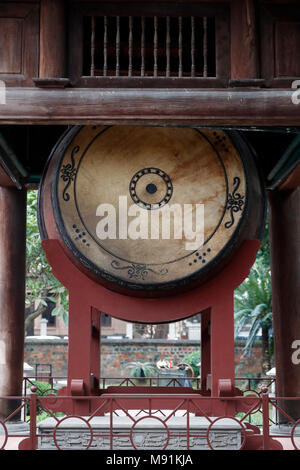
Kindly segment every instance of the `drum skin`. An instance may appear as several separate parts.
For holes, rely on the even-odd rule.
[[[42,239],[58,239],[69,258],[88,277],[107,288],[127,295],[153,297],[172,295],[195,287],[205,282],[219,272],[245,240],[262,239],[265,219],[265,191],[254,152],[238,132],[202,129],[135,126],[74,126],[65,133],[52,151],[43,176],[39,191],[39,226]]]

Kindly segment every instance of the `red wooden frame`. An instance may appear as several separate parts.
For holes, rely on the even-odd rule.
[[[234,387],[234,332],[233,295],[234,289],[247,277],[261,243],[257,240],[248,240],[243,243],[229,262],[213,279],[194,289],[177,295],[161,298],[141,298],[119,294],[106,289],[83,274],[69,259],[60,243],[56,240],[43,240],[42,245],[55,276],[69,291],[70,298],[69,311],[69,320],[68,383],[67,388],[61,391],[61,395],[73,395],[76,402],[76,396],[88,395],[98,395],[105,392],[99,390],[100,362],[99,346],[100,330],[100,312],[104,311],[114,317],[132,322],[147,323],[158,323],[176,321],[203,312],[202,342],[202,383],[204,392],[208,385],[208,377],[211,383],[210,388],[211,396],[232,396],[240,394]],[[91,411],[86,401],[77,400],[76,413],[87,414]],[[214,409],[215,417],[224,413],[224,406],[218,402],[218,407]]]

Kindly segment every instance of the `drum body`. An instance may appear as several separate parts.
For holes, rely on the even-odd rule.
[[[77,126],[68,130],[53,150],[44,173],[39,192],[39,225],[42,239],[56,239],[60,241],[66,253],[75,265],[89,277],[107,288],[127,295],[153,297],[172,295],[197,286],[213,276],[228,262],[245,239],[262,239],[264,227],[265,209],[265,192],[254,153],[238,132],[229,132],[202,129],[124,126]]]

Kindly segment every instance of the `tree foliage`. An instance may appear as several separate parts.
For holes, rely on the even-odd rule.
[[[243,355],[250,357],[254,343],[261,330],[262,342],[263,364],[263,372],[266,372],[271,366],[272,344],[273,337],[272,318],[272,291],[271,280],[270,257],[268,233],[268,226],[267,224],[265,236],[263,240],[255,262],[250,271],[249,275],[241,285],[236,289],[234,301],[235,307],[235,337],[237,338],[243,329],[249,327],[249,332],[244,349]]]
[[[31,322],[45,311],[47,307],[47,300],[57,303],[51,314],[61,316],[66,324],[68,320],[67,312],[68,310],[68,292],[52,274],[51,268],[46,259],[45,254],[41,246],[41,242],[37,222],[37,191],[28,191],[27,200],[27,226],[26,249],[26,310],[32,312],[26,317],[25,324],[25,330]]]
[[[201,361],[201,355],[200,350],[199,350],[189,353],[188,355],[183,358],[182,362],[185,363],[189,364],[193,369],[194,373],[194,376],[197,377],[200,375],[200,367],[199,365]]]

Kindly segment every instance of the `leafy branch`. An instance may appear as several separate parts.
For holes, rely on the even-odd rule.
[[[26,318],[25,325],[25,332],[33,320],[44,313],[47,307],[47,301],[53,301],[56,305],[51,314],[55,316],[61,316],[67,325],[68,319],[68,292],[57,280],[53,275],[50,266],[47,261],[45,254],[41,246],[41,242],[37,222],[37,191],[28,191],[27,200],[27,228],[26,251],[26,308],[33,310]]]

